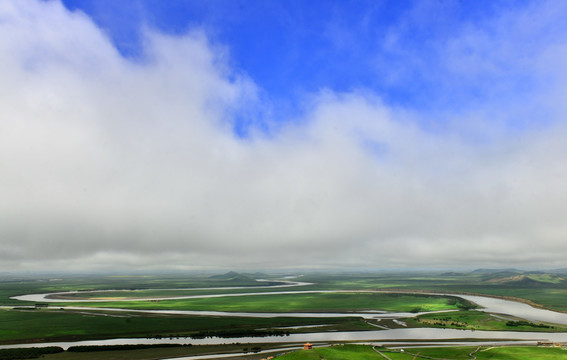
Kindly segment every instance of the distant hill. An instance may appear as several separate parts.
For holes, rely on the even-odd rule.
[[[212,280],[221,281],[226,284],[242,286],[249,285],[258,285],[259,283],[252,277],[234,271],[230,271],[224,274],[214,275],[208,277]]]
[[[470,274],[485,274],[504,273],[511,273],[520,274],[524,272],[522,271],[514,268],[498,269],[488,269],[480,268],[482,269],[477,269],[471,272]]]
[[[240,276],[240,274],[234,271],[229,271],[228,273],[222,274],[213,275],[209,277],[210,279],[229,280],[238,276]]]
[[[567,275],[567,268],[559,268],[561,269],[556,269],[548,270],[547,273],[554,274],[563,274]]]
[[[539,286],[551,284],[559,284],[565,282],[565,279],[557,275],[537,272],[535,273],[530,273],[518,275],[502,277],[493,277],[485,281],[496,284],[510,285],[535,286]]]

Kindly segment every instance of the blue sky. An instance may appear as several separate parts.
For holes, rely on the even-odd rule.
[[[449,68],[446,62],[452,42],[471,29],[489,36],[496,30],[493,46],[498,46],[498,37],[507,35],[505,29],[498,29],[495,24],[503,17],[516,12],[527,11],[535,2],[523,1],[272,1],[260,2],[238,1],[161,1],[64,0],[64,4],[69,10],[85,12],[103,29],[123,56],[138,62],[145,58],[143,30],[148,28],[172,35],[180,35],[197,30],[204,31],[211,46],[223,48],[224,59],[233,72],[250,77],[259,88],[262,106],[273,110],[272,117],[276,122],[289,121],[304,110],[302,97],[327,89],[335,92],[370,91],[390,105],[434,112],[438,108],[468,109],[495,96],[501,97],[513,90],[516,98],[530,86],[533,80],[529,74],[515,74],[505,63],[495,64],[496,68],[469,77]],[[235,129],[244,134],[250,123],[262,127],[263,109],[252,122],[245,116],[236,118]],[[476,49],[472,43],[467,51],[472,55],[486,49]],[[524,56],[521,43],[517,45],[514,56]],[[533,39],[526,38],[528,42],[539,40],[538,28]],[[486,85],[494,82],[502,84],[502,88]]]
[[[219,1],[4,0],[0,8],[0,271],[41,271],[48,269],[91,271],[109,270],[134,271],[210,269],[399,268],[563,267],[567,251],[567,100],[567,21],[567,2],[553,1]]]

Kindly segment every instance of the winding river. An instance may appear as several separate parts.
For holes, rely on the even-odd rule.
[[[397,329],[370,331],[331,332],[307,333],[298,333],[287,336],[220,338],[215,337],[200,339],[184,338],[186,337],[157,339],[151,338],[124,338],[101,340],[66,342],[58,342],[6,345],[0,346],[0,349],[26,347],[58,346],[66,349],[71,346],[96,345],[156,344],[172,343],[179,344],[208,345],[212,344],[255,343],[303,343],[307,341],[312,342],[344,342],[348,341],[365,342],[371,342],[381,344],[389,344],[406,341],[426,340],[437,343],[449,340],[462,340],[477,339],[485,341],[475,343],[480,344],[516,341],[528,342],[534,344],[539,341],[567,342],[567,333],[514,332],[510,331],[481,331],[450,329],[428,328],[408,328],[406,329]]]
[[[481,307],[479,310],[489,313],[505,315],[535,322],[541,322],[567,325],[567,314],[543,309],[536,308],[530,305],[516,301],[479,295],[466,295],[446,293],[441,294],[433,293],[416,292],[413,294],[443,295],[459,297],[475,303]],[[376,311],[366,311],[342,313],[307,313],[303,312],[297,313],[274,313],[203,311],[175,310],[137,310],[118,308],[96,308],[108,311],[120,311],[188,315],[220,316],[257,317],[329,317],[360,316],[367,319],[411,317],[419,315],[424,313],[409,313],[405,312],[391,313]],[[390,293],[392,291],[366,290],[291,290],[289,291],[254,292],[195,295],[190,295],[163,297],[153,297],[129,299],[112,299],[111,302],[130,301],[147,301],[181,299],[250,296],[258,296],[292,294],[327,293]],[[17,300],[32,302],[82,303],[89,302],[109,302],[109,299],[79,299],[59,298],[79,293],[77,292],[59,292],[55,293],[32,294],[11,297]],[[289,287],[311,285],[310,283],[300,282],[288,282],[284,285],[274,285],[262,287],[236,287],[216,288],[214,290]],[[201,288],[197,289],[161,289],[170,291],[175,290],[213,290],[210,288]],[[75,307],[67,306],[67,308],[84,310],[93,309],[86,307]],[[95,293],[121,291],[125,290],[96,290]],[[89,293],[84,291],[80,293]]]
[[[0,348],[7,348],[37,346],[60,346],[64,348],[77,345],[154,344],[165,343],[190,344],[217,344],[238,342],[243,343],[323,342],[342,341],[369,341],[377,343],[383,342],[425,340],[483,339],[488,343],[499,341],[526,341],[530,342],[541,341],[567,342],[567,333],[492,331],[482,331],[432,328],[408,328],[371,331],[341,332],[321,332],[298,334],[283,336],[235,338],[215,338],[195,339],[187,338],[165,339],[118,339],[72,342],[51,342],[53,343],[5,345]],[[452,294],[434,294],[429,295],[449,295],[459,297],[475,303],[481,307],[479,311],[532,321],[567,325],[567,314],[536,308],[527,304],[515,301],[485,296]],[[410,313],[389,313],[377,311],[369,311],[338,313],[274,313],[162,310],[139,310],[112,308],[96,308],[97,310],[171,314],[215,316],[268,317],[329,317],[358,316],[368,319],[412,317],[420,314]],[[256,296],[282,294],[326,293],[384,293],[389,291],[365,290],[360,291],[346,290],[294,290],[288,291],[262,292],[258,293],[250,292],[204,295],[185,295],[177,297],[138,298],[134,300],[156,300],[200,298],[230,296]],[[67,303],[109,301],[93,299],[59,299],[55,297],[72,295],[76,292],[61,292],[57,293],[36,294],[16,296],[12,299],[33,302],[63,302]],[[264,288],[304,286],[310,283],[290,282],[285,284],[265,286]],[[83,310],[93,310],[93,307],[65,306],[66,309]],[[216,290],[261,288],[259,287],[231,287],[229,288],[214,288]],[[208,288],[198,290],[214,290]],[[121,301],[129,301],[132,299],[124,299]],[[415,294],[424,294],[422,291]]]

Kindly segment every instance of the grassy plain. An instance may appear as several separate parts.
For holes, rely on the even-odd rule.
[[[259,350],[266,349],[273,349],[275,355],[279,351],[271,344],[253,343],[255,344],[238,343],[236,344],[210,345],[199,345],[164,348],[159,347],[147,349],[129,350],[95,351],[78,353],[74,352],[65,352],[49,355],[45,355],[40,359],[47,360],[75,360],[79,358],[82,360],[156,360],[160,359],[200,355],[235,354],[235,358],[252,360],[265,358],[267,355],[256,354],[253,349]],[[239,355],[242,351],[247,355]],[[278,346],[286,347],[285,343]]]
[[[474,358],[469,355],[474,352],[474,356],[479,360],[540,360],[567,359],[567,351],[560,348],[528,346],[503,346],[493,347],[484,346],[480,347],[449,347],[427,348],[407,348],[403,353],[398,350],[380,350],[387,356],[394,360],[407,360],[425,358],[429,358],[457,360],[469,360]]]
[[[137,314],[107,314],[103,312],[94,312],[48,309],[34,310],[0,310],[0,343],[48,341],[64,340],[68,341],[88,339],[101,339],[119,337],[151,337],[160,336],[164,337],[191,336],[203,331],[212,331],[228,329],[235,330],[249,330],[308,325],[328,325],[323,327],[316,327],[317,331],[333,330],[337,331],[376,329],[357,318],[291,318],[287,317],[267,318],[219,317],[185,316],[174,316],[145,314],[141,316]]]
[[[539,306],[559,311],[567,311],[567,270],[557,274],[530,272],[523,272],[518,270],[486,271],[477,270],[472,272],[460,273],[451,272],[445,273],[384,273],[350,274],[341,273],[335,274],[313,274],[305,275],[301,280],[316,283],[314,288],[337,289],[370,289],[412,291],[425,291],[455,293],[465,293],[497,296],[528,300]]]
[[[567,275],[528,273],[519,273],[515,271],[493,272],[481,271],[469,273],[426,274],[422,273],[307,274],[297,279],[314,284],[297,288],[264,288],[270,283],[255,281],[255,277],[276,281],[279,276],[260,274],[243,275],[234,273],[213,277],[209,275],[95,276],[37,277],[7,277],[0,280],[0,305],[15,306],[34,304],[9,298],[15,295],[67,291],[80,291],[75,298],[102,297],[141,297],[297,290],[352,290],[352,293],[322,293],[250,296],[168,300],[155,302],[141,301],[89,303],[82,304],[94,307],[92,311],[59,310],[60,306],[71,305],[66,303],[55,304],[47,309],[35,310],[0,310],[0,342],[7,343],[37,341],[41,339],[98,339],[131,336],[135,337],[181,335],[190,335],[202,331],[214,331],[228,328],[250,330],[290,326],[331,324],[327,327],[309,328],[291,331],[378,330],[357,318],[313,319],[276,317],[270,319],[155,315],[136,313],[104,313],[95,306],[141,309],[164,309],[263,312],[341,312],[369,310],[404,311],[456,310],[463,307],[455,298],[423,295],[357,293],[357,290],[426,291],[485,294],[521,298],[534,301],[549,308],[567,310]],[[456,311],[450,313],[423,315],[416,321],[408,320],[408,326],[447,327],[492,330],[540,331],[566,330],[541,328],[523,324],[512,328],[506,325],[507,321],[482,312]],[[252,286],[252,289],[219,289],[219,287]],[[119,290],[114,292],[87,292],[107,289]],[[189,288],[199,288],[199,290],[183,290]]]
[[[87,303],[77,303],[78,306],[107,307],[138,309],[172,309],[183,310],[249,312],[341,312],[371,310],[379,310],[395,312],[410,312],[448,310],[457,310],[459,304],[454,297],[388,293],[353,293],[323,293],[301,294],[269,294],[245,296],[186,299],[151,301],[123,301]]]
[[[279,360],[318,360],[322,359],[331,360],[342,360],[347,359],[349,360],[384,359],[383,357],[373,350],[371,346],[354,345],[347,344],[343,345],[338,345],[327,347],[319,347],[309,350],[299,350],[287,353],[277,358]]]
[[[490,359],[495,360],[508,360],[512,359],[523,360],[530,360],[534,359],[543,360],[548,360],[567,359],[567,351],[560,348],[529,347],[528,347],[495,347],[478,351],[477,356],[478,360]]]
[[[242,290],[216,290],[221,287],[252,286],[260,291],[263,286],[270,285],[270,282],[258,282],[251,278],[242,277],[234,278],[213,278],[209,275],[145,275],[83,276],[56,275],[52,276],[16,276],[0,278],[0,305],[22,305],[21,301],[10,299],[10,297],[19,295],[39,293],[74,291],[80,292],[102,290],[134,290],[151,291],[151,289],[170,289],[207,288],[211,290],[192,290],[191,294],[198,294],[236,292],[242,292]],[[156,294],[161,294],[162,290],[158,290]]]
[[[424,314],[412,319],[407,319],[406,323],[411,326],[420,327],[451,328],[460,329],[498,331],[519,331],[542,332],[563,332],[567,331],[567,327],[557,325],[553,326],[549,325],[531,323],[526,321],[517,321],[517,319],[507,318],[479,311],[456,311],[440,313]]]
[[[382,360],[386,357],[392,360],[438,359],[449,360],[466,360],[473,359],[472,354],[479,360],[537,360],[567,359],[567,351],[556,347],[516,346],[505,346],[491,347],[487,346],[412,348],[407,348],[400,350],[377,347],[375,351],[370,345],[342,344],[333,346],[317,347],[311,350],[287,350],[277,357],[278,360],[375,360]],[[42,356],[43,360],[70,360],[79,357],[83,360],[154,360],[172,357],[213,354],[236,354],[229,359],[246,359],[253,360],[265,358],[265,354],[253,354],[252,349],[271,349],[271,344],[228,344],[222,345],[181,346],[180,347],[131,350],[97,351],[82,353],[66,352]],[[278,354],[281,350],[273,349],[272,354]],[[242,351],[247,351],[247,355],[239,355]],[[279,345],[283,347],[290,346],[283,344]]]
[[[404,351],[396,350],[391,350],[384,348],[377,348],[378,351],[392,360],[439,359],[462,360],[469,360],[473,358],[469,354],[473,352],[478,360],[531,360],[536,359],[540,360],[563,359],[567,359],[567,351],[560,348],[539,347],[531,346],[503,346],[501,347],[448,347],[426,348],[408,348]],[[278,360],[318,360],[322,359],[331,360],[350,360],[377,359],[384,360],[384,357],[367,345],[334,345],[336,346],[316,348],[309,350],[300,350],[288,353],[282,356],[278,357]]]
[[[374,289],[412,291],[416,290],[461,293],[471,293],[519,298],[528,300],[545,307],[561,311],[567,311],[567,280],[567,272],[560,276],[549,274],[526,274],[521,280],[515,281],[514,273],[500,272],[479,272],[465,273],[397,273],[307,274],[297,279],[315,284],[294,289],[308,290],[330,290],[334,289],[349,290]],[[135,292],[98,293],[94,296],[138,296],[143,297],[177,295],[228,293],[239,293],[242,289],[218,290],[214,288],[232,286],[255,286],[246,292],[263,292],[280,291],[293,288],[267,289],[263,288],[267,283],[255,281],[252,277],[256,276],[276,280],[278,275],[252,274],[233,278],[213,278],[209,275],[158,275],[106,276],[46,277],[42,279],[31,277],[10,278],[0,279],[0,305],[16,305],[22,303],[9,297],[16,295],[49,292],[114,289],[119,290],[139,290]],[[155,289],[185,289],[187,288],[208,288],[211,290],[164,291]],[[73,296],[92,297],[92,293],[80,293]],[[497,281],[499,275],[501,279],[512,279],[509,281]]]

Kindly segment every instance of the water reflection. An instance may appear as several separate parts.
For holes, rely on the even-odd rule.
[[[491,313],[507,315],[528,320],[534,322],[544,322],[567,325],[567,314],[553,311],[535,308],[527,304],[510,300],[477,295],[441,294],[429,293],[429,295],[442,295],[457,296],[475,303],[482,307],[480,311]],[[405,312],[395,313],[383,313],[379,309],[366,311],[343,313],[276,313],[201,311],[163,310],[136,310],[113,308],[98,308],[108,311],[122,311],[185,315],[222,316],[255,317],[333,317],[358,316],[368,319],[413,317],[423,313],[409,313]],[[308,290],[304,291],[279,291],[264,293],[239,293],[204,295],[192,295],[164,298],[135,299],[139,300],[156,300],[201,298],[214,297],[224,297],[253,296],[291,294],[359,292],[364,293],[383,293],[383,291]],[[50,298],[51,295],[64,293],[52,293],[50,294],[36,294],[16,296],[12,299],[37,302],[63,302],[67,303],[82,302],[97,302],[109,300],[90,300],[86,299],[68,300],[58,300]],[[87,307],[66,307],[71,309],[84,310],[92,309]],[[290,286],[302,286],[308,283],[296,283]],[[421,292],[415,294],[425,294]]]
[[[467,339],[483,339],[491,341],[510,341],[514,340],[529,341],[540,341],[567,342],[567,333],[518,332],[508,331],[482,331],[451,329],[427,328],[412,328],[408,329],[397,329],[373,331],[329,332],[294,334],[283,336],[224,338],[218,338],[214,337],[201,339],[181,338],[164,338],[160,339],[136,338],[83,341],[73,342],[57,342],[9,345],[0,346],[0,349],[30,347],[58,346],[66,349],[71,346],[96,345],[122,345],[145,344],[164,344],[169,343],[178,344],[211,345],[241,343],[283,343],[328,342],[363,341],[371,342],[391,341],[398,341],[403,340],[408,341],[429,340],[433,341]]]
[[[535,308],[533,306],[520,302],[502,299],[481,296],[461,295],[455,295],[473,302],[481,306],[485,312],[509,315],[535,322],[549,322],[551,323],[567,325],[567,314],[553,311]]]

